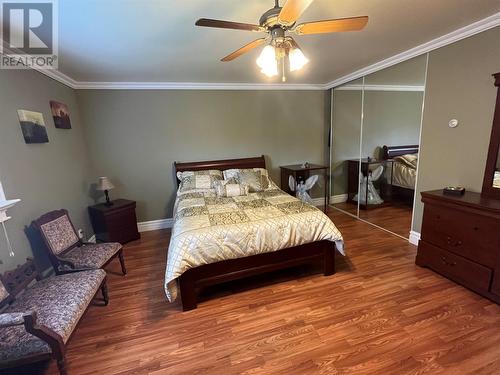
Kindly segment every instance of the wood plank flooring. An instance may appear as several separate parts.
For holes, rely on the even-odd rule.
[[[412,374],[500,374],[500,307],[428,270],[414,265],[416,248],[399,238],[335,211],[329,214],[345,236],[347,257],[338,256],[338,272],[329,278],[303,269],[277,273],[271,276],[256,278],[207,290],[205,301],[200,303],[198,309],[183,313],[178,303],[167,304],[162,289],[166,250],[169,238],[169,231],[145,232],[142,239],[126,246],[125,257],[129,274],[124,277],[120,275],[118,262],[110,265],[109,284],[110,306],[92,306],[82,320],[69,345],[67,356],[71,375],[98,374]],[[52,362],[47,365],[18,369],[14,373],[57,374],[56,365]]]
[[[412,215],[412,206],[402,203],[395,202],[390,204],[366,210],[360,209],[360,218],[406,238],[408,238],[411,229]],[[334,205],[335,207],[350,213],[356,215],[357,206],[349,203],[340,203]]]

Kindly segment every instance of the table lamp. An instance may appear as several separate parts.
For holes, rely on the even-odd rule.
[[[5,222],[11,218],[7,215],[6,210],[12,207],[20,201],[20,199],[16,199],[6,200],[5,196],[1,182],[0,183],[0,222],[2,226],[9,252],[9,256],[13,257],[15,255],[10,241],[7,232],[5,225]]]
[[[106,197],[106,201],[105,205],[108,206],[112,206],[113,204],[110,200],[108,191],[114,188],[114,186],[111,182],[107,177],[100,177],[99,176],[97,185],[96,190],[100,191],[104,191]]]

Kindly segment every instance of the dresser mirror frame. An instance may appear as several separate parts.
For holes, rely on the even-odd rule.
[[[494,188],[493,183],[495,171],[497,167],[497,161],[500,148],[500,72],[493,75],[495,79],[495,85],[498,89],[497,92],[496,105],[494,115],[489,147],[483,182],[482,193],[485,196],[496,199],[500,199],[500,188]]]

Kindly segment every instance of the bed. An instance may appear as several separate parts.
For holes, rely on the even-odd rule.
[[[335,273],[335,250],[343,254],[343,240],[339,231],[327,216],[317,208],[302,202],[280,190],[273,182],[268,189],[239,197],[220,198],[212,191],[178,192],[174,209],[174,223],[168,251],[165,279],[165,292],[169,301],[174,302],[180,293],[183,311],[196,309],[198,291],[204,287],[303,264],[318,263],[322,265],[324,276]],[[265,168],[265,158],[261,157],[186,163],[174,163],[174,169],[177,177],[177,172],[258,168]]]
[[[405,146],[383,146],[383,159],[392,161],[391,172],[390,179],[389,179],[393,192],[397,195],[413,196],[416,184],[419,145],[407,145]]]

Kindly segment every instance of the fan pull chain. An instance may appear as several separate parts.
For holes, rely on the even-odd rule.
[[[285,58],[282,58],[282,82],[286,82],[285,67]]]
[[[3,228],[4,234],[7,244],[7,246],[9,251],[9,255],[10,257],[14,257],[15,255],[13,251],[13,249],[9,238],[7,232],[4,221],[1,222]]]

